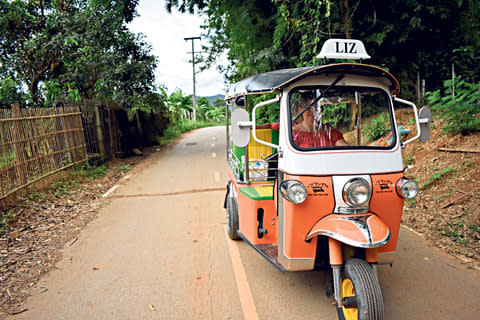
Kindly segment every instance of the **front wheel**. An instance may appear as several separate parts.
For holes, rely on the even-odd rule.
[[[344,268],[344,276],[341,282],[341,297],[343,301],[343,306],[338,308],[339,320],[383,320],[384,310],[383,299],[380,286],[377,279],[373,268],[365,261],[361,259],[352,258],[346,261]]]

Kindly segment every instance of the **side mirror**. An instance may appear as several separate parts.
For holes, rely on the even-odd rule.
[[[425,142],[429,140],[431,131],[430,126],[432,118],[432,114],[430,108],[426,106],[425,106],[420,109],[419,114],[420,135],[419,139],[421,142]]]
[[[251,124],[249,120],[249,115],[246,109],[238,108],[233,111],[231,120],[232,128],[232,137],[234,144],[240,147],[243,147],[249,144],[250,138],[250,132]]]
[[[237,96],[239,97],[235,98],[235,105],[239,106],[243,106],[242,107],[246,105],[246,101],[245,96]]]

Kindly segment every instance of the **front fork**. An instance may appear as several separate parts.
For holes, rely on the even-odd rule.
[[[332,238],[328,238],[329,242],[329,254],[330,264],[332,268],[333,278],[334,297],[336,302],[337,308],[341,308],[344,304],[341,293],[342,270],[343,266],[343,256],[342,243],[339,241]],[[378,262],[378,253],[377,248],[366,248],[365,251],[365,259],[372,267],[374,271],[375,275],[377,275],[376,270],[376,265]]]

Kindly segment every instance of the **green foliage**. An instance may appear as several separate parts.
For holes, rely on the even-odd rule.
[[[89,171],[89,172],[87,175],[87,177],[93,179],[104,176],[106,174],[107,170],[105,166],[106,165],[101,165],[103,166],[96,167]]]
[[[218,123],[211,122],[207,121],[195,121],[187,119],[170,126],[165,130],[164,135],[159,142],[160,145],[164,145],[179,137],[182,133],[186,132],[200,128],[218,125]]]
[[[11,79],[15,84],[7,86],[3,83],[0,92],[0,104],[8,104],[15,92],[20,94],[16,102],[27,103],[35,107],[63,102],[71,103],[86,99],[100,99],[113,101],[125,108],[142,108],[149,102],[145,101],[154,90],[154,70],[156,66],[156,59],[151,53],[151,47],[145,41],[143,36],[131,33],[126,27],[136,14],[138,0],[36,1],[19,0],[15,1],[0,0],[0,46],[2,50],[0,57],[0,79]]]
[[[447,174],[451,172],[455,172],[453,171],[457,170],[451,167],[447,167],[439,172],[434,173],[427,181],[420,186],[420,189],[423,189],[427,187],[437,181],[441,178]]]
[[[45,193],[46,192],[41,192],[36,191],[29,193],[27,196],[28,199],[35,202],[43,202],[46,200],[47,196]]]
[[[184,96],[182,90],[178,89],[173,92],[169,95],[165,88],[160,87],[161,94],[163,103],[166,107],[166,111],[164,115],[170,120],[170,126],[185,125],[186,121],[193,118],[193,108],[192,95],[188,95]],[[201,122],[214,123],[219,124],[223,122],[225,118],[225,106],[218,107],[212,106],[208,98],[204,97],[197,97],[197,101],[196,119]],[[172,128],[171,130],[176,130]]]
[[[205,97],[199,97],[197,100],[197,113],[196,115],[198,120],[204,121],[208,121],[218,123],[223,123],[225,116],[225,107],[223,106],[217,107],[210,105],[210,101]]]
[[[444,226],[441,227],[440,232],[443,236],[444,235],[454,239],[452,240],[467,247],[470,245],[470,239],[476,239],[480,230],[480,225],[477,223],[472,224],[467,222],[462,219],[461,220],[448,223]]]
[[[214,107],[219,108],[225,108],[225,100],[221,98],[216,98],[214,101]]]
[[[452,61],[457,73],[466,76],[470,82],[480,82],[480,57],[477,49],[480,45],[480,3],[476,1],[414,1],[392,0],[386,5],[380,1],[336,0],[305,0],[295,1],[279,0],[265,1],[255,0],[237,1],[215,0],[166,0],[166,6],[170,9],[175,7],[183,11],[192,11],[196,9],[205,16],[204,35],[211,42],[204,50],[209,53],[203,62],[208,66],[225,52],[229,63],[220,68],[231,82],[254,74],[284,68],[320,64],[316,57],[327,38],[354,38],[362,40],[372,58],[369,63],[386,67],[401,80],[403,96],[415,98],[417,72],[425,79],[430,88],[438,88],[450,74]]]
[[[259,124],[274,123],[279,122],[280,110],[280,106],[279,101],[262,107],[257,109],[256,118],[256,123]],[[274,92],[269,94],[265,94],[252,96],[248,97],[248,110],[252,110],[255,105],[262,102],[275,98],[276,94]]]
[[[78,188],[78,186],[77,182],[73,180],[60,179],[48,186],[48,192],[52,195],[56,197],[59,197],[70,194],[70,190]]]
[[[9,228],[9,223],[15,221],[15,211],[12,209],[7,212],[3,213],[4,212],[0,213],[0,230],[8,230]]]
[[[414,162],[414,156],[410,153],[408,153],[404,159],[405,166],[406,165],[412,165]]]
[[[333,127],[337,128],[342,122],[347,123],[352,120],[346,115],[349,110],[348,104],[333,104],[328,106],[328,108],[322,108],[322,123],[327,124]]]
[[[390,119],[388,113],[384,112],[381,113],[381,114],[376,117],[373,118],[365,124],[364,129],[367,133],[366,135],[369,141],[373,141],[379,138],[389,131],[391,128],[390,123]]]
[[[5,106],[3,107],[8,107],[15,103],[21,104],[25,103],[26,96],[22,95],[20,87],[18,82],[14,80],[11,76],[4,78],[0,78],[0,107]]]
[[[471,132],[480,131],[480,83],[476,84],[466,82],[462,79],[457,78],[455,82],[455,96],[453,96],[453,80],[448,80],[444,82],[444,90],[437,90],[433,92],[428,92],[427,95],[428,102],[436,115],[445,121],[443,128],[444,132],[455,134],[461,133],[465,135]]]
[[[193,112],[192,99],[192,95],[184,96],[182,90],[178,89],[173,92],[169,95],[165,88],[160,87],[162,98],[165,102],[166,107],[165,111],[165,115],[173,124],[183,120],[187,118],[189,113]]]
[[[86,162],[84,163],[76,166],[72,174],[73,174],[74,177],[77,177],[93,179],[104,176],[107,172],[107,169],[105,165],[97,166],[92,166]]]

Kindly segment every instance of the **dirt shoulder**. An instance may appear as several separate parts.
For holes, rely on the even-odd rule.
[[[101,196],[120,180],[145,166],[153,153],[158,152],[159,146],[143,150],[143,155],[122,159],[117,159],[87,172],[85,176],[74,175],[72,171],[66,172],[53,184],[41,191],[33,191],[19,198],[16,204],[3,211],[1,215],[9,215],[8,230],[0,230],[0,319],[5,317],[9,314],[13,315],[27,311],[21,305],[32,292],[48,290],[48,288],[36,287],[42,275],[55,268],[56,263],[61,259],[63,249],[75,243],[78,235],[85,226],[96,217],[99,210],[109,202]]]
[[[425,144],[417,142],[407,145],[404,151],[404,156],[408,166],[407,175],[415,178],[421,187],[419,195],[414,201],[407,201],[402,221],[406,225],[421,234],[436,246],[457,257],[469,268],[480,270],[480,138],[479,132],[466,136],[459,135],[451,136],[444,134],[438,124],[432,131],[431,140]]]

